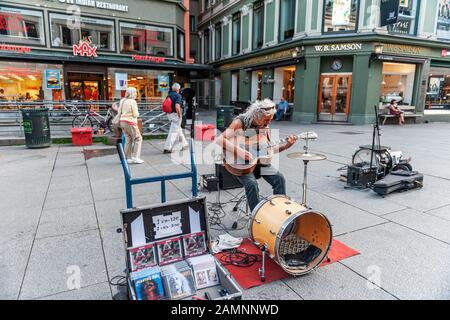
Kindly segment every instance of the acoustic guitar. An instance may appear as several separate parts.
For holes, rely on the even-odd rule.
[[[273,148],[278,145],[285,143],[289,140],[287,137],[276,142],[275,143],[268,140],[267,129],[261,129],[255,134],[251,134],[247,131],[240,134],[236,134],[232,139],[230,139],[236,148],[232,150],[224,150],[224,166],[227,171],[233,175],[238,176],[242,176],[253,172],[258,164],[266,165],[270,164],[273,154]],[[254,157],[249,161],[237,156],[237,148],[239,147],[247,151]],[[295,136],[301,138],[303,134]]]

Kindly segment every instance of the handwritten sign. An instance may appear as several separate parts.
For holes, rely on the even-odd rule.
[[[180,211],[169,214],[165,214],[152,217],[153,221],[155,235],[155,239],[158,239],[175,235],[182,234],[181,211]]]

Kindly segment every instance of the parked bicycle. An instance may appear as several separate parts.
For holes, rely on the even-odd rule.
[[[61,108],[55,108],[55,106],[51,106],[49,114],[53,121],[60,121],[69,116],[76,116],[81,115],[81,112],[74,103],[63,103]]]
[[[109,107],[105,116],[103,116],[97,112],[89,109],[86,114],[77,116],[73,119],[72,124],[72,128],[88,127],[92,127],[94,133],[98,133],[103,130],[105,133],[107,130],[112,133],[111,127],[111,123],[113,116],[110,108]]]

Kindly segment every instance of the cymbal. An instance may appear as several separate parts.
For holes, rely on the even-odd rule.
[[[318,161],[325,160],[328,158],[324,155],[316,153],[311,153],[299,152],[297,153],[292,153],[287,155],[288,158],[298,160]]]

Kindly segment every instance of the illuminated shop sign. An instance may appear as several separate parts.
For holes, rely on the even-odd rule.
[[[57,0],[61,3],[66,3],[70,5],[76,5],[90,7],[94,8],[110,10],[115,11],[128,12],[128,10],[129,6],[124,4],[118,3],[114,3],[102,1],[86,0]]]
[[[28,47],[11,45],[0,44],[0,51],[8,51],[17,53],[22,54],[26,53],[30,53],[31,49],[31,48]]]
[[[83,56],[92,57],[97,57],[97,52],[96,54],[97,47],[94,45],[92,45],[92,41],[88,37],[87,39],[81,40],[79,44],[78,45],[74,44],[73,47],[73,55],[76,56],[78,55]]]
[[[165,62],[165,58],[159,57],[148,56],[140,55],[132,55],[132,59],[138,61],[148,61],[152,62],[159,63]]]

